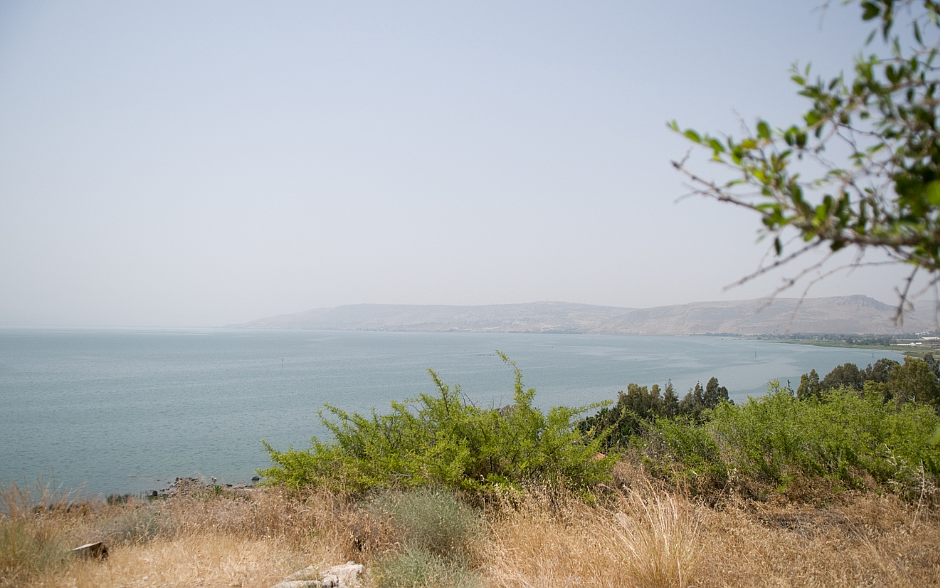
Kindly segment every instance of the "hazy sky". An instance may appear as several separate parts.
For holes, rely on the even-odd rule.
[[[634,307],[765,296],[780,282],[780,274],[725,293],[723,287],[756,268],[767,247],[756,243],[758,223],[754,216],[702,198],[675,201],[687,191],[669,161],[683,157],[688,145],[664,126],[671,118],[700,130],[734,132],[760,114],[779,126],[795,122],[806,106],[789,80],[788,67],[799,59],[826,76],[849,69],[868,32],[856,6],[814,12],[820,0],[779,2],[683,0],[668,2],[42,2],[2,0],[0,4],[0,324],[213,326],[321,307],[358,303],[483,304],[553,300]],[[832,278],[813,289],[810,295],[866,294],[893,304],[899,269]]]

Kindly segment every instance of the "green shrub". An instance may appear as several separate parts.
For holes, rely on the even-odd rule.
[[[727,473],[724,462],[721,458],[720,450],[714,438],[706,428],[683,417],[677,417],[672,419],[660,418],[649,424],[649,428],[644,440],[634,439],[635,444],[640,446],[644,456],[645,465],[653,475],[668,479],[677,484],[684,484],[701,479],[716,480],[725,480]]]
[[[911,496],[929,485],[935,489],[940,481],[940,447],[930,440],[940,421],[931,407],[911,402],[884,402],[882,393],[869,383],[863,392],[843,388],[834,389],[800,401],[776,382],[772,382],[767,395],[740,406],[721,404],[709,413],[707,422],[699,426],[674,420],[660,420],[653,424],[643,449],[647,460],[660,473],[677,472],[680,477],[707,476],[720,483],[744,481],[786,489],[790,481],[798,477],[823,479],[834,485],[861,488],[872,482],[883,489]]]
[[[499,354],[515,371],[514,404],[508,409],[481,409],[467,402],[457,386],[450,388],[434,372],[429,370],[438,391],[436,395],[422,394],[415,400],[391,403],[391,413],[380,415],[375,411],[368,417],[327,405],[327,411],[337,420],[330,420],[321,413],[321,420],[334,436],[334,442],[325,443],[313,437],[310,449],[279,451],[263,442],[275,466],[259,471],[269,482],[294,487],[321,485],[335,490],[359,492],[375,488],[401,488],[436,486],[473,491],[518,487],[527,481],[536,480],[561,483],[576,488],[585,489],[607,479],[615,458],[597,456],[605,437],[598,435],[589,440],[576,426],[580,415],[603,404],[599,403],[581,408],[554,407],[546,414],[533,405],[535,389],[523,389],[521,372],[505,355]]]

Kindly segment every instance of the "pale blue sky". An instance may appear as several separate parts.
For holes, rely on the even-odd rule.
[[[740,211],[698,198],[675,203],[685,191],[669,160],[682,158],[688,145],[664,126],[669,119],[706,131],[734,131],[760,114],[781,125],[795,122],[805,106],[788,78],[789,64],[808,61],[826,76],[848,68],[868,33],[855,6],[818,13],[815,1],[535,2],[36,2],[1,0],[0,22],[0,324],[213,326],[314,308],[356,303],[483,304],[554,300],[633,307],[761,296],[773,290],[781,275],[724,293],[723,287],[756,267],[766,248],[755,243],[758,220]],[[862,293],[893,304],[897,269],[831,279],[812,290],[814,296]]]

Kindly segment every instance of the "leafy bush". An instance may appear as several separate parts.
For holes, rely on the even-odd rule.
[[[678,417],[672,419],[660,418],[649,424],[649,429],[644,441],[638,441],[634,437],[634,442],[641,445],[647,467],[654,476],[669,479],[674,483],[685,484],[692,481],[705,480],[724,480],[727,475],[726,465],[721,457],[719,446],[708,430],[693,421]]]
[[[782,492],[795,477],[820,478],[834,484],[860,488],[869,480],[884,489],[912,495],[929,485],[935,489],[940,479],[940,448],[930,440],[940,421],[931,407],[911,402],[884,402],[882,394],[870,383],[862,394],[841,387],[800,401],[776,382],[772,382],[768,394],[760,399],[750,399],[742,407],[723,403],[709,413],[709,420],[700,426],[673,420],[659,420],[652,427],[644,449],[648,460],[661,473],[676,472],[687,479],[703,475],[723,483],[745,480],[774,486]]]
[[[726,387],[720,386],[717,378],[712,377],[704,388],[699,381],[680,402],[677,397],[671,381],[667,383],[665,390],[662,394],[659,386],[655,384],[650,388],[632,383],[627,386],[627,392],[619,391],[617,403],[611,408],[604,407],[595,414],[587,417],[580,422],[578,428],[587,435],[601,435],[605,440],[605,448],[627,448],[633,438],[641,434],[649,428],[650,422],[660,418],[670,419],[674,417],[701,422],[708,410],[716,407],[721,403],[732,403]]]
[[[378,415],[374,408],[371,417],[348,413],[328,404],[327,411],[338,420],[330,420],[321,413],[321,420],[332,433],[335,441],[326,444],[313,437],[310,449],[279,451],[262,441],[275,466],[259,472],[270,482],[296,488],[318,484],[335,490],[359,492],[374,488],[401,488],[436,486],[474,491],[516,487],[529,480],[556,481],[582,490],[609,478],[609,472],[615,460],[612,456],[598,457],[604,435],[588,439],[576,426],[580,415],[603,404],[600,403],[578,408],[554,407],[546,414],[533,405],[535,389],[523,389],[521,372],[505,355],[499,354],[515,371],[514,404],[503,410],[478,408],[465,400],[458,385],[452,388],[442,382],[435,372],[429,370],[438,391],[437,395],[422,394],[415,400],[392,403],[390,414]]]

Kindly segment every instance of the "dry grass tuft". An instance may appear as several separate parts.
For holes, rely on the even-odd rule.
[[[518,508],[501,516],[493,525],[487,571],[489,584],[510,587],[581,585],[602,587],[689,586],[694,579],[700,547],[697,532],[699,507],[679,498],[662,495],[648,487],[647,492],[633,491],[628,494],[619,494],[604,506],[589,506],[574,498],[533,494]]]
[[[631,577],[633,585],[647,587],[677,587],[688,586],[691,579],[695,577],[700,558],[701,547],[698,535],[700,509],[694,507],[689,502],[664,493],[650,491],[644,494],[635,490],[620,499],[620,511],[615,513],[614,517],[619,525],[612,533],[625,552],[624,559],[627,575]]]

